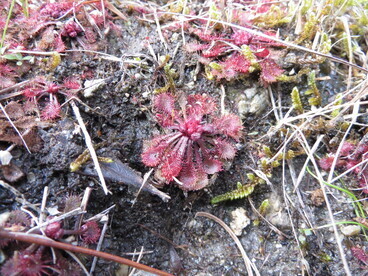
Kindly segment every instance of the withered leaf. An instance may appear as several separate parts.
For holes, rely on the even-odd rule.
[[[19,103],[14,101],[10,101],[5,107],[5,110],[8,115],[12,120],[16,120],[24,116],[25,114],[22,105]],[[6,118],[5,114],[2,111],[0,114],[1,119],[2,118]]]
[[[28,131],[24,131],[23,138],[26,143],[28,147],[31,151],[38,151],[41,149],[42,145],[42,141],[37,132],[36,129],[32,129]],[[3,131],[0,127],[0,141],[3,141],[18,144],[16,145],[23,146],[23,142],[16,131],[12,128],[3,129]]]
[[[114,162],[104,163],[106,162],[100,162],[100,164],[104,178],[107,180],[122,183],[140,188],[143,182],[143,179],[140,174],[119,160],[114,160]],[[166,201],[171,198],[166,194],[160,191],[149,183],[146,183],[142,190],[147,191],[160,197],[162,200]],[[88,175],[97,176],[95,169],[87,166],[83,172]]]
[[[3,177],[4,175],[5,180],[11,183],[17,182],[17,181],[21,179],[24,175],[23,171],[17,166],[12,163],[8,164],[10,165],[3,165],[1,166]]]

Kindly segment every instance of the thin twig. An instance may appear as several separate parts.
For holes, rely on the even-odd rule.
[[[80,127],[84,135],[86,144],[89,151],[94,164],[101,183],[101,185],[106,195],[109,193],[111,193],[108,189],[100,166],[98,160],[97,155],[94,149],[91,138],[87,130],[79,111],[79,109],[76,105],[74,101],[70,101],[71,105]]]
[[[24,195],[15,188],[7,183],[1,180],[0,181],[0,186],[1,186],[8,190],[15,195],[15,196],[20,197],[25,201],[25,199]]]
[[[331,221],[335,237],[335,238],[338,248],[341,260],[343,264],[345,272],[347,276],[351,276],[351,274],[348,263],[347,264],[346,256],[343,250],[342,245],[336,225],[334,218],[334,216],[330,202],[326,192],[326,188],[324,182],[324,180],[320,171],[317,163],[313,155],[311,155],[311,150],[308,143],[305,139],[305,137],[306,136],[301,136],[304,140],[302,144],[304,146],[305,152],[311,156],[311,161],[315,169],[318,181],[321,187],[324,197],[329,216],[329,217]],[[321,139],[323,138],[317,137],[317,139]],[[298,131],[302,132],[299,128]],[[323,136],[325,135],[320,135]]]
[[[347,137],[350,132],[350,129],[353,127],[354,123],[357,119],[357,115],[359,111],[360,106],[360,102],[358,101],[354,103],[352,114],[355,115],[352,119],[352,122],[350,122],[349,126],[345,132],[343,137],[335,154],[335,156],[331,166],[327,181],[328,183],[332,183],[331,181],[333,177],[335,169],[341,150],[344,145],[345,141]]]
[[[85,220],[85,222],[92,221],[101,220],[104,215],[108,214],[110,210],[114,208],[116,205],[114,204],[98,214],[93,216],[94,217],[88,218],[90,219]]]
[[[291,236],[286,234],[280,230],[275,226],[268,220],[258,211],[254,205],[254,204],[250,197],[248,197],[248,200],[251,206],[253,211],[263,220],[268,224],[271,229],[272,230],[278,234],[278,235],[283,236],[286,238],[290,239],[291,237]]]
[[[160,39],[164,46],[166,50],[168,50],[168,46],[164,38],[162,33],[161,28],[157,14],[157,10],[155,8],[154,11],[154,17],[157,28],[157,31]]]
[[[11,232],[0,230],[0,237],[30,243],[56,248],[77,253],[84,254],[92,256],[96,256],[107,260],[116,262],[121,264],[126,265],[158,275],[163,276],[173,276],[172,274],[131,261],[131,260],[107,253],[99,251],[66,243],[59,242],[39,235],[22,233],[18,232]]]
[[[43,223],[44,217],[45,207],[46,209],[47,198],[49,194],[49,191],[48,186],[45,186],[44,189],[42,201],[41,206],[41,210],[40,208],[38,223],[41,224]]]
[[[180,248],[182,249],[187,246],[183,245],[178,245],[176,244],[172,241],[164,236],[153,230],[142,224],[137,224],[141,227],[149,231],[160,238],[166,241],[174,247],[176,248]]]
[[[65,250],[66,253],[72,257],[70,258],[73,258],[76,263],[80,266],[86,275],[86,276],[90,276],[91,275],[83,264],[77,256],[73,253],[67,250]]]
[[[138,253],[137,262],[138,263],[140,262],[143,256],[144,248],[142,245],[140,252]],[[130,271],[129,276],[134,276],[135,272],[136,272],[136,268],[134,268]]]
[[[31,233],[36,230],[39,229],[40,229],[50,224],[64,219],[68,217],[74,216],[82,213],[81,209],[79,207],[77,208],[52,219],[42,223],[28,230],[27,233]]]
[[[136,194],[132,204],[132,208],[136,202],[139,195],[142,189],[145,187],[148,180],[154,170],[153,168],[145,174],[143,178],[142,183],[137,193]]]
[[[348,49],[348,58],[350,63],[354,62],[353,61],[353,55],[352,42],[351,38],[350,27],[346,16],[344,16],[340,17],[340,19],[343,24],[346,36],[347,43]],[[352,67],[349,67],[348,71],[347,84],[347,90],[350,89],[352,76]]]
[[[31,154],[31,152],[26,143],[22,135],[18,129],[14,124],[9,116],[6,111],[2,104],[0,102],[0,107],[7,119],[19,136],[28,152]]]
[[[29,80],[25,80],[27,81],[23,81],[13,85],[9,87],[3,88],[5,89],[0,90],[0,94],[4,94],[8,92],[17,88],[19,88],[29,83],[31,81]],[[0,100],[2,99],[1,97]]]
[[[256,275],[260,276],[260,274],[257,268],[254,263],[252,263],[250,259],[248,257],[241,243],[238,238],[231,229],[230,227],[225,224],[222,220],[215,216],[209,213],[205,212],[197,212],[195,216],[195,217],[199,216],[206,217],[213,220],[219,224],[228,232],[231,237],[235,242],[242,256],[249,276],[253,276],[254,275],[252,269],[253,269]]]
[[[286,164],[285,163],[285,158],[283,158],[282,169],[282,183],[284,202],[286,206],[285,210],[286,209],[290,223],[294,237],[295,242],[297,243],[300,256],[301,260],[303,260],[309,265],[305,266],[307,269],[308,275],[310,275],[309,267],[310,267],[307,260],[305,260],[303,252],[301,248],[301,245],[298,238],[298,233],[294,224],[289,204],[290,203],[292,202],[289,197],[287,193],[287,184],[285,173]],[[302,207],[305,204],[302,200],[299,190],[297,190],[297,196],[299,201]],[[295,175],[293,175],[293,171],[294,172],[291,168],[290,162],[289,161],[289,166],[292,179],[293,179],[293,183],[295,183]],[[284,156],[286,155],[286,148],[283,152]]]
[[[100,221],[100,222],[104,223],[103,228],[101,232],[101,233],[96,249],[98,251],[102,250],[101,249],[102,245],[105,235],[105,234],[107,230],[109,219],[108,215],[104,215]],[[90,269],[90,273],[91,275],[94,271],[95,267],[97,263],[98,257],[95,256],[93,259],[93,261]]]
[[[226,111],[225,110],[225,100],[226,92],[224,87],[221,83],[221,98],[220,102],[221,108],[221,115],[225,115]]]
[[[78,219],[76,220],[75,229],[79,229],[81,226],[83,219],[83,217],[84,213],[86,213],[87,206],[92,190],[90,187],[87,187],[85,191],[80,205],[80,208],[83,212],[85,212],[79,215]]]

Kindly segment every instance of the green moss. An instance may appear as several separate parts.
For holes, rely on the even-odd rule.
[[[314,70],[310,72],[308,76],[308,84],[310,88],[310,89],[305,92],[306,95],[313,95],[313,97],[309,99],[309,101],[310,105],[315,106],[317,106],[321,104],[321,95],[317,87],[315,77],[315,72]]]
[[[303,106],[301,101],[299,91],[297,87],[294,87],[291,93],[291,97],[293,106],[296,111],[298,111],[301,115],[304,111]]]
[[[296,42],[298,44],[302,42],[307,39],[311,39],[315,34],[317,29],[318,23],[318,19],[315,14],[314,12],[310,12],[308,18],[308,19],[305,23],[303,29],[298,38]]]
[[[342,102],[342,93],[338,93],[336,96],[336,100],[337,100],[335,104],[334,105],[334,106],[338,106],[342,104],[343,100]],[[333,110],[331,113],[331,117],[334,118],[338,116],[340,112],[340,109],[342,108],[340,108]]]
[[[311,71],[310,68],[306,67],[299,70],[299,72],[295,75],[289,76],[284,74],[277,77],[277,80],[283,82],[300,82],[302,76],[307,74]]]
[[[157,69],[157,70],[162,69],[164,70],[166,83],[165,86],[155,89],[154,92],[156,94],[165,93],[170,91],[173,92],[176,90],[175,81],[178,77],[178,74],[175,69],[172,69],[172,63],[169,63],[170,57],[171,56],[168,55],[160,57],[160,64]]]
[[[273,157],[273,153],[271,151],[269,146],[264,145],[263,147],[263,151],[268,158],[272,158]]]
[[[289,5],[287,12],[284,7],[280,7],[279,5],[272,5],[270,9],[267,13],[263,13],[256,17],[253,21],[257,26],[264,28],[271,28],[283,25],[284,24],[290,23],[292,18],[293,18],[295,11],[295,5],[292,0],[291,2],[290,0]]]
[[[242,45],[241,48],[241,52],[244,57],[248,60],[250,61],[250,66],[249,71],[250,73],[256,70],[260,70],[260,66],[257,60],[257,58],[254,54],[253,52],[248,45]]]
[[[237,189],[215,197],[211,199],[211,204],[216,204],[225,201],[231,200],[244,198],[250,195],[254,191],[254,187],[258,184],[254,183],[246,185],[241,185],[238,181],[238,187]]]

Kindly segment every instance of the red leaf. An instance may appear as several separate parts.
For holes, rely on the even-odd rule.
[[[193,43],[189,43],[185,44],[184,48],[185,48],[186,51],[190,53],[203,50],[207,49],[211,46],[206,44],[201,44],[194,42]]]
[[[197,29],[191,28],[189,31],[193,33],[198,36],[201,40],[210,42],[219,40],[223,39],[223,35],[214,35],[209,31],[204,31],[200,29]]]
[[[233,159],[235,156],[236,150],[232,144],[226,140],[221,138],[219,138],[215,140],[215,142],[216,154],[222,159]]]
[[[344,143],[341,148],[340,155],[343,156],[347,156],[353,152],[353,151],[356,147],[357,146],[352,143],[348,142],[344,142]]]
[[[210,158],[206,158],[203,163],[204,171],[208,174],[213,174],[222,170],[222,162],[218,160]]]
[[[278,64],[277,63],[270,59],[265,59],[259,62],[259,63],[261,67],[261,80],[266,84],[271,83],[276,81],[278,76],[280,76],[283,72],[284,70],[280,68]]]
[[[245,31],[236,31],[231,37],[231,38],[235,44],[239,46],[244,45],[249,45],[251,42],[253,36],[247,32]]]
[[[224,67],[227,68],[232,68],[237,71],[243,73],[249,73],[250,61],[248,60],[242,55],[238,53],[234,53],[228,58],[224,64]]]
[[[194,95],[189,95],[187,99],[187,108],[186,112],[188,116],[192,114],[197,115],[201,115],[199,116],[210,114],[214,112],[216,110],[217,106],[212,97],[211,97],[206,94],[204,94],[200,95],[196,94]]]
[[[68,89],[80,89],[81,87],[81,85],[79,81],[76,77],[69,77],[65,79],[64,78],[63,85],[64,87]]]
[[[171,134],[157,136],[154,139],[150,141],[149,145],[144,151],[141,156],[142,160],[143,163],[147,166],[154,167],[159,165],[159,164],[162,160],[162,156],[166,150],[170,145],[173,142],[180,137],[180,136],[175,133],[169,133]]]
[[[254,53],[257,57],[264,58],[268,56],[270,52],[269,51],[269,50],[265,48],[261,48],[257,50]]]
[[[319,165],[323,170],[327,171],[331,168],[333,160],[334,160],[334,156],[327,156],[329,157],[322,158],[318,161]]]
[[[100,230],[98,225],[96,221],[89,221],[80,227],[83,232],[82,237],[81,237],[84,242],[88,244],[96,244],[100,237]]]
[[[173,150],[169,153],[163,164],[161,168],[162,176],[168,180],[168,181],[172,181],[173,177],[177,177],[181,171],[183,166],[183,159],[188,143],[188,137],[182,136],[175,146]]]
[[[233,114],[226,114],[216,119],[213,123],[218,132],[223,134],[236,140],[237,140],[241,137],[242,124],[240,119],[237,115]]]
[[[175,108],[175,102],[174,97],[170,94],[166,93],[162,93],[155,97],[153,105],[156,110],[157,111],[161,113],[170,114],[172,114]]]
[[[158,145],[160,146],[151,147],[142,153],[141,157],[142,161],[146,166],[153,167],[158,166],[162,159],[162,155],[167,145]]]
[[[368,265],[368,256],[362,248],[355,246],[354,246],[350,248],[351,252],[354,257],[362,262],[366,265]]]
[[[60,117],[61,107],[56,98],[52,99],[54,100],[50,100],[50,101],[46,106],[42,112],[41,117],[45,120],[49,120],[54,119],[58,117]]]
[[[207,49],[202,51],[202,56],[206,58],[215,57],[217,57],[222,54],[230,47],[223,43],[216,43],[215,45]]]
[[[204,172],[197,172],[194,170],[185,170],[180,174],[179,179],[183,184],[180,188],[185,191],[193,191],[201,189],[208,185],[208,177],[206,173]]]

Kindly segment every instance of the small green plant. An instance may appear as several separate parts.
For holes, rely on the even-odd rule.
[[[14,0],[12,0],[10,4],[8,12],[7,17],[4,28],[3,27],[3,32],[0,45],[0,49],[1,47],[2,49],[4,44],[5,38],[7,31],[11,16],[12,16],[13,9],[16,1]]]
[[[330,183],[323,181],[323,184],[328,186],[332,188],[342,192],[350,199],[355,211],[356,216],[359,217],[365,218],[366,216],[366,214],[364,210],[364,206],[362,204],[354,194],[347,189]],[[307,167],[307,172],[316,179],[318,179],[318,177],[311,171],[309,167]],[[353,224],[357,224],[355,221]]]
[[[342,98],[342,94],[341,93],[337,93],[339,94],[336,94],[335,99],[336,99],[336,103],[333,105],[337,106],[341,105],[343,102]],[[337,108],[339,109],[336,109],[331,112],[331,116],[332,118],[336,118],[340,113],[340,109],[342,108]]]
[[[249,183],[247,184],[241,184],[239,181],[237,184],[237,189],[234,190],[221,195],[215,196],[215,197],[211,199],[211,204],[216,204],[225,201],[239,199],[244,198],[248,196],[253,193],[255,187],[260,184],[264,184],[265,182],[263,179],[257,176],[252,173],[248,173],[247,176]]]
[[[215,197],[211,199],[211,204],[216,204],[221,202],[224,201],[239,199],[244,198],[248,196],[253,193],[254,189],[257,184],[257,183],[248,184],[246,185],[242,185],[239,181],[237,184],[237,189],[234,190],[221,195],[215,196]]]
[[[304,111],[303,106],[301,101],[299,91],[297,87],[294,87],[291,93],[291,96],[294,109],[298,111],[301,115]]]
[[[310,72],[308,76],[308,85],[310,88],[305,93],[305,95],[312,95],[314,96],[309,99],[309,104],[312,106],[317,106],[321,104],[322,98],[319,89],[317,88],[315,76],[315,72],[314,70]]]
[[[23,65],[23,62],[26,61],[31,62],[29,63],[34,63],[35,59],[35,57],[33,56],[24,56],[20,53],[10,53],[12,54],[7,54],[1,55],[1,57],[7,60],[11,61],[15,61],[17,66],[19,66]]]

